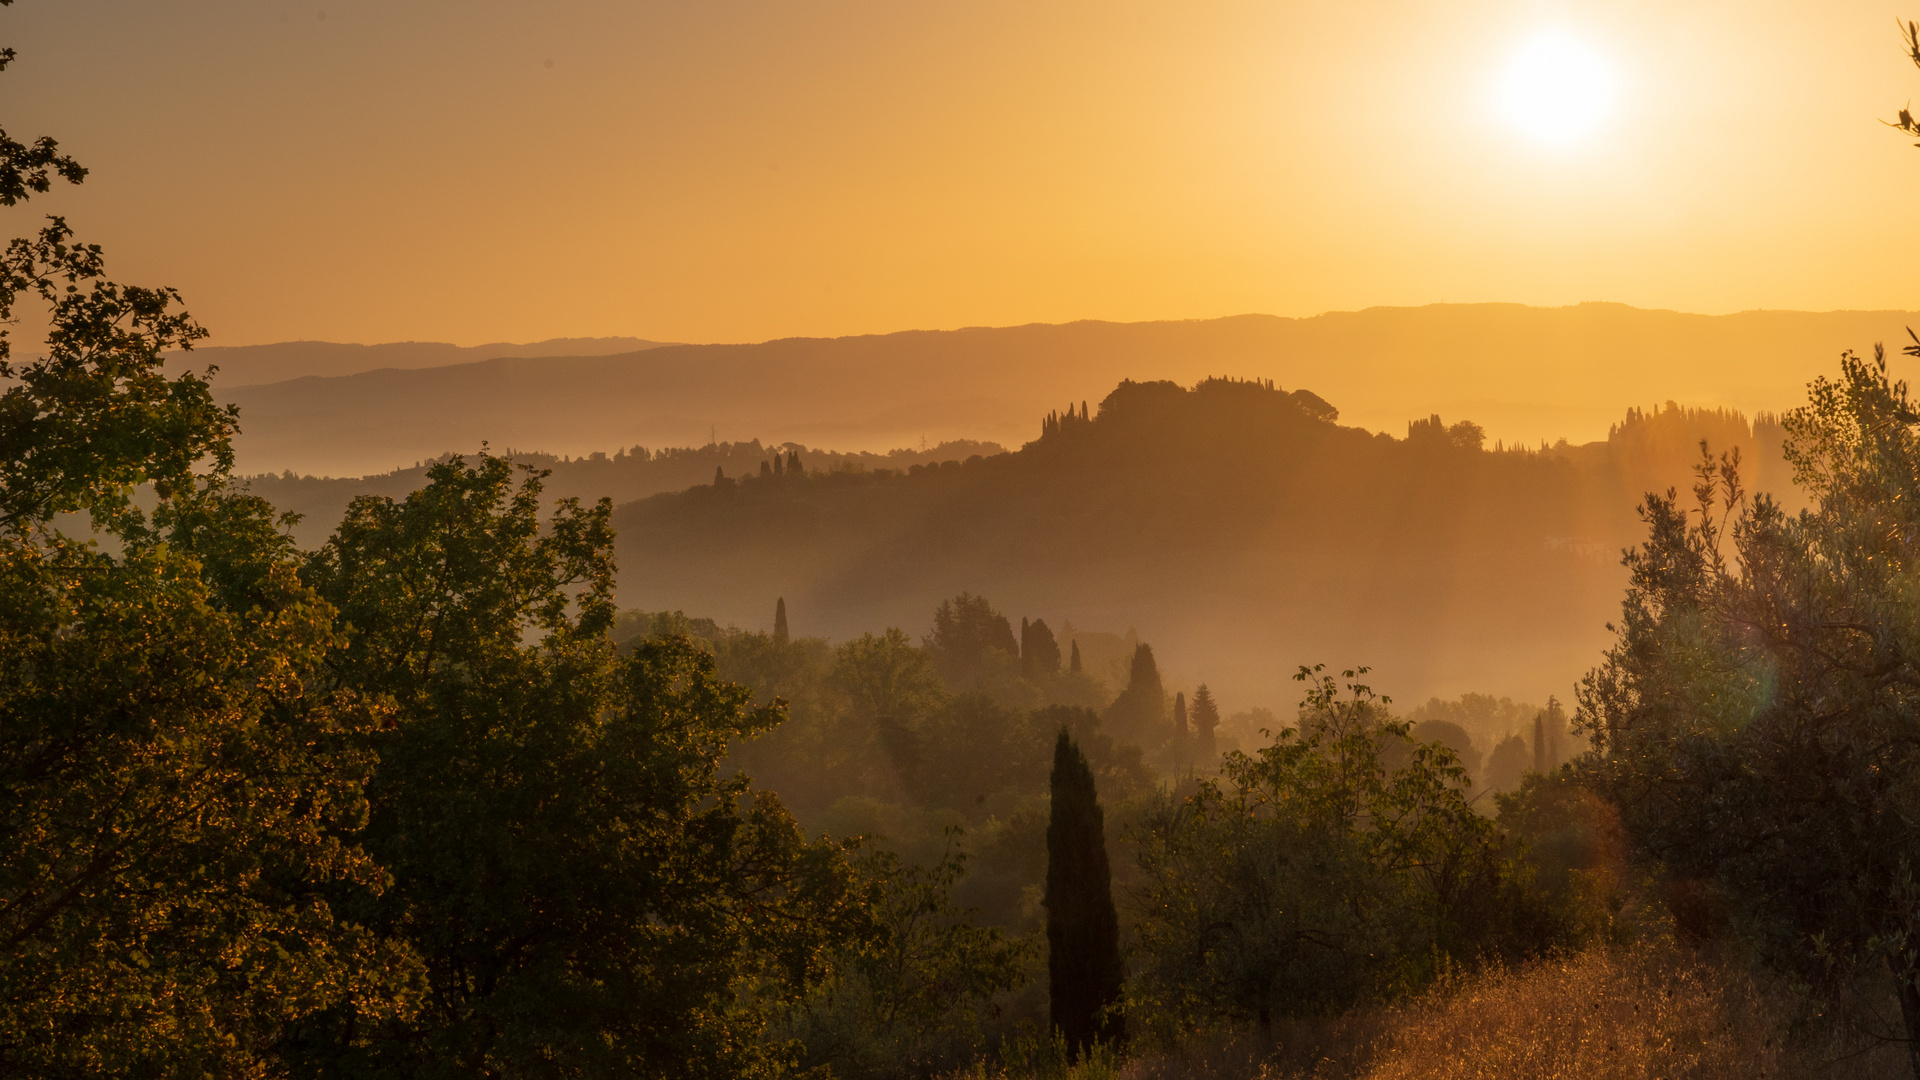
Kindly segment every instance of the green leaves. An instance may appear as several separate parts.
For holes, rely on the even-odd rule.
[[[165,350],[187,348],[206,334],[178,305],[175,291],[119,285],[107,280],[99,247],[72,243],[73,233],[57,216],[33,239],[14,239],[0,258],[0,321],[13,320],[18,299],[33,295],[47,305],[52,323],[45,356],[14,363],[7,331],[0,330],[0,377],[12,382],[0,400],[0,530],[16,532],[65,512],[86,511],[103,527],[132,539],[143,535],[143,516],[131,506],[135,486],[151,483],[162,499],[190,497],[205,476],[224,477],[232,467],[231,437],[237,430],[237,411],[216,403],[205,380],[190,374],[169,380],[162,371]]]
[[[308,1068],[467,1074],[550,1070],[646,1076],[770,1076],[784,1052],[760,1037],[770,1015],[825,976],[839,948],[869,931],[871,914],[841,847],[808,841],[779,802],[721,764],[732,742],[782,720],[782,707],[754,705],[747,689],[718,679],[710,653],[684,637],[650,638],[618,653],[608,639],[612,574],[606,503],[587,510],[569,499],[544,518],[537,473],[514,486],[509,463],[484,456],[472,467],[457,458],[433,469],[429,486],[402,502],[361,499],[307,572],[340,611],[346,640],[329,658],[339,685],[393,696],[396,724],[380,737],[365,844],[393,878],[389,891],[355,910],[382,933],[404,940],[424,964],[430,991],[418,1016],[381,1025],[346,1008],[311,1026],[303,1041]]]
[[[1626,560],[1632,576],[1615,647],[1582,684],[1580,718],[1604,753],[1588,771],[1619,809],[1633,842],[1677,877],[1708,880],[1729,900],[1752,943],[1776,964],[1809,975],[1848,977],[1889,966],[1920,1025],[1920,935],[1905,858],[1920,840],[1920,720],[1920,578],[1920,432],[1906,386],[1889,378],[1883,350],[1869,360],[1843,354],[1838,377],[1811,383],[1808,403],[1786,416],[1787,455],[1817,509],[1791,518],[1768,499],[1745,500],[1734,459],[1703,458],[1694,511],[1682,510],[1671,495],[1647,500],[1648,540]]]
[[[332,635],[330,612],[314,603],[283,562],[270,573],[278,594],[238,612],[221,604],[198,558],[165,548],[133,551],[119,561],[61,538],[28,544],[9,538],[0,549],[0,771],[8,843],[0,849],[0,1067],[15,1075],[76,1070],[153,1073],[252,1072],[293,1020],[350,1001],[374,1016],[403,1012],[412,968],[406,957],[355,926],[341,923],[320,889],[369,894],[383,883],[378,867],[344,837],[365,821],[362,783],[373,762],[362,739],[384,713],[350,693],[318,693],[312,679]]]
[[[1139,931],[1143,967],[1130,989],[1133,1016],[1152,1019],[1164,1036],[1221,1018],[1258,1021],[1336,1007],[1400,983],[1419,982],[1437,956],[1465,956],[1489,943],[1479,905],[1499,900],[1506,863],[1505,843],[1491,822],[1473,812],[1461,792],[1463,773],[1449,748],[1410,741],[1406,725],[1392,721],[1356,669],[1341,684],[1316,668],[1302,668],[1296,678],[1308,685],[1298,723],[1253,755],[1229,754],[1219,780],[1206,780],[1185,800],[1167,795],[1148,817],[1140,839],[1140,861],[1149,886]]]

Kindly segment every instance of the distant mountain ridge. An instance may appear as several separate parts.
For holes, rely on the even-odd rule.
[[[474,362],[502,357],[535,358],[561,356],[596,356],[640,351],[668,344],[630,337],[581,338],[556,338],[534,343],[493,343],[467,347],[439,342],[400,342],[368,345],[312,341],[296,341],[244,346],[207,346],[169,355],[169,370],[203,370],[211,364],[219,367],[215,382],[224,388],[275,383],[305,377],[338,377],[382,369],[419,369]]]
[[[1797,404],[1809,377],[1828,371],[1838,352],[1904,338],[1904,327],[1920,318],[1909,312],[1756,312],[1708,316],[1597,303],[1551,309],[1499,303],[1378,309],[1293,319],[1256,315],[1183,322],[1045,324],[727,345],[671,345],[607,355],[527,356],[247,386],[221,375],[219,393],[242,407],[242,436],[235,442],[242,471],[351,476],[383,472],[450,451],[472,452],[483,442],[575,456],[632,445],[689,446],[752,440],[871,452],[964,438],[1017,446],[1034,436],[1034,417],[1101,393],[1123,379],[1172,379],[1187,385],[1214,374],[1271,379],[1285,388],[1308,386],[1340,410],[1342,422],[1393,433],[1432,413],[1474,420],[1505,443],[1599,439],[1627,409],[1675,401],[1688,406],[1734,408],[1751,417]]]

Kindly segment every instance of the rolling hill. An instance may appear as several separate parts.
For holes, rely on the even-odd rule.
[[[1787,490],[1779,424],[1723,411],[1675,409],[1627,413],[1602,442],[1545,449],[1489,449],[1471,425],[1421,421],[1401,439],[1344,425],[1320,396],[1260,382],[1207,380],[1188,390],[1173,382],[1123,383],[1085,418],[1051,418],[1019,452],[895,470],[733,478],[623,505],[615,511],[621,603],[644,610],[683,610],[763,630],[784,596],[795,633],[840,639],[893,624],[920,634],[939,600],[965,590],[985,594],[1009,615],[1116,631],[1130,626],[1156,647],[1170,688],[1208,681],[1231,709],[1292,702],[1290,675],[1298,664],[1373,665],[1376,685],[1405,700],[1477,690],[1539,701],[1554,693],[1563,700],[1606,643],[1625,580],[1618,553],[1643,535],[1634,508],[1646,491],[1688,486],[1700,439],[1743,453],[1750,488]]]
[[[243,433],[236,445],[242,471],[353,476],[404,467],[449,451],[517,447],[573,457],[630,446],[689,446],[753,440],[873,452],[958,438],[1017,444],[1030,437],[1033,416],[1085,398],[1123,379],[1171,379],[1188,384],[1210,375],[1267,378],[1287,386],[1306,386],[1342,407],[1345,422],[1374,431],[1402,432],[1409,420],[1433,414],[1474,420],[1504,444],[1599,440],[1627,408],[1673,401],[1692,406],[1736,408],[1751,416],[1797,403],[1804,383],[1843,350],[1901,338],[1914,316],[1900,312],[1757,312],[1707,316],[1596,303],[1552,309],[1496,304],[1371,309],[1298,319],[1253,315],[1202,321],[1123,324],[1094,322],[776,341],[744,345],[673,345],[599,356],[524,356],[323,376],[246,387],[222,374],[220,392],[243,407]],[[274,346],[251,356],[255,372],[271,369]]]

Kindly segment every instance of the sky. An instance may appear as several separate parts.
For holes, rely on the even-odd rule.
[[[8,211],[16,236],[53,211],[105,248],[117,278],[178,287],[221,345],[291,340],[492,342],[610,334],[706,343],[1099,318],[1128,321],[1481,301],[1555,305],[1601,300],[1694,312],[1913,308],[1920,285],[1908,205],[1920,171],[1920,149],[1883,125],[1920,87],[1894,20],[1920,13],[1855,1],[1539,3],[1528,0],[1390,0],[1374,3],[794,0],[280,3],[273,0],[22,0],[0,11],[0,39],[21,57],[0,79],[10,135],[52,135],[94,171],[84,186]],[[1565,103],[1512,81],[1540,68],[1577,78]]]

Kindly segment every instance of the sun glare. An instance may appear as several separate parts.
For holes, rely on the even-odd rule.
[[[1525,40],[1515,51],[1501,73],[1495,93],[1498,112],[1515,130],[1536,142],[1557,147],[1574,145],[1593,133],[1606,121],[1618,94],[1619,80],[1614,68],[1598,50],[1565,32],[1545,31]]]

